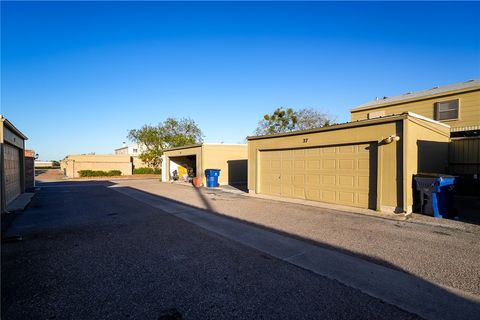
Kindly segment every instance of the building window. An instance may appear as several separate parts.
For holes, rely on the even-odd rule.
[[[435,105],[435,120],[441,121],[448,120],[455,120],[459,118],[459,101],[458,99],[456,100],[452,100],[448,101],[438,102]]]
[[[135,147],[133,150],[133,153],[137,153],[137,149]]]

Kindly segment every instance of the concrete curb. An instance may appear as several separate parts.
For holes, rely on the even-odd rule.
[[[30,202],[34,195],[34,193],[24,193],[19,196],[11,203],[6,208],[8,212],[12,213],[20,211],[23,211]]]
[[[413,213],[391,213],[379,212],[372,210],[327,203],[300,199],[286,198],[273,196],[247,193],[239,191],[235,191],[222,188],[212,188],[212,190],[241,195],[248,197],[266,200],[289,203],[334,210],[349,214],[360,214],[371,217],[395,221],[403,221],[411,223],[440,227],[464,231],[469,229],[466,226],[465,222],[446,219],[440,219]]]

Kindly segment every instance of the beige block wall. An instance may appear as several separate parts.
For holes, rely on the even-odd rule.
[[[150,167],[149,165],[145,163],[137,156],[132,156],[132,159],[133,167],[138,169],[139,168],[146,168]]]
[[[105,171],[114,170],[120,170],[123,175],[132,175],[132,163],[130,155],[72,155],[66,157],[61,163],[61,170],[66,169],[66,176],[72,178],[79,177],[78,171],[83,170],[101,170]]]
[[[247,171],[248,145],[202,145],[203,153],[203,162],[202,166],[204,169],[220,169],[219,184],[223,185],[232,184],[240,184],[247,183]],[[202,176],[204,179],[204,171],[202,171]]]
[[[429,118],[434,119],[435,103],[450,100],[459,99],[459,120],[454,120],[444,121],[444,123],[449,125],[453,128],[461,127],[476,126],[480,126],[480,89],[476,89],[476,91],[472,91],[425,99],[417,101],[405,102],[387,105],[381,105],[370,109],[351,112],[351,120],[354,121],[367,119],[370,112],[379,111],[384,110],[386,115],[393,114],[399,114],[405,112],[412,112]]]
[[[371,143],[376,143],[392,135],[397,135],[402,137],[402,119],[407,116],[401,116],[394,118],[399,120],[380,121],[362,126],[346,126],[333,130],[274,137],[261,139],[249,139],[248,144],[248,188],[250,192],[257,192],[257,187],[259,183],[258,155],[261,150],[267,150],[316,147],[346,144]],[[403,149],[403,141],[402,140],[389,144],[379,144],[377,153],[379,161],[377,165],[377,178],[382,182],[377,185],[377,197],[382,200],[378,205],[386,210],[398,210],[403,207],[403,182],[401,172],[398,176],[398,168],[402,169]]]

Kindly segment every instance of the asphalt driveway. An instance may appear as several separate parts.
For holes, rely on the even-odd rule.
[[[109,188],[110,183],[79,182],[53,185],[41,189],[34,198],[28,209],[15,220],[9,231],[9,236],[22,235],[2,243],[2,319],[219,319],[223,318],[308,319],[413,319],[415,316],[357,290],[272,257],[184,221],[161,210],[144,204]]]
[[[441,221],[435,222],[433,218],[418,216],[411,221],[398,221],[378,218],[325,207],[314,207],[298,204],[275,201],[244,196],[241,192],[231,193],[216,189],[196,189],[188,186],[164,183],[152,180],[137,181],[116,181],[114,186],[122,188],[131,188],[216,212],[222,215],[278,231],[320,245],[355,254],[380,264],[384,263],[391,267],[395,267],[425,280],[475,294],[480,296],[480,226],[452,221]]]

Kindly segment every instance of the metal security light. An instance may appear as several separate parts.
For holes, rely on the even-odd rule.
[[[389,144],[395,141],[396,142],[398,142],[400,139],[400,137],[395,135],[392,135],[388,137],[383,140],[383,141],[385,144]]]

